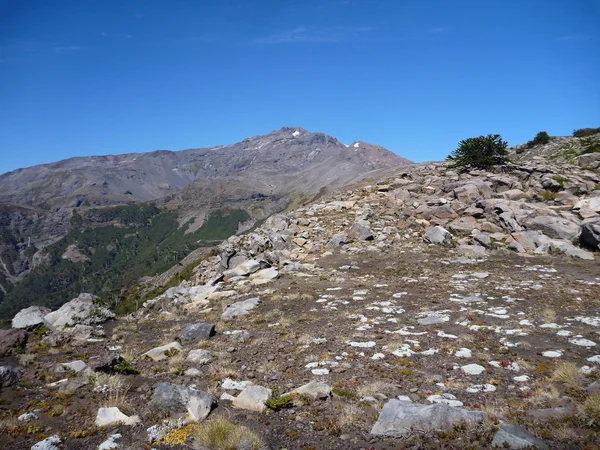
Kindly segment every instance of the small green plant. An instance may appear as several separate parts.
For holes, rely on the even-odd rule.
[[[171,348],[164,351],[165,356],[170,357],[177,355],[179,352],[180,351],[175,348]]]
[[[356,398],[356,394],[350,390],[339,387],[332,387],[332,392],[336,395],[340,397],[349,399]]]
[[[570,181],[570,179],[569,178],[558,175],[556,175],[552,177],[552,179],[558,182],[562,190],[563,187],[564,189],[564,185],[565,183]]]
[[[130,361],[123,358],[120,358],[112,367],[115,373],[126,375],[135,375],[140,374],[140,371],[133,366]]]
[[[541,196],[544,201],[554,201],[556,197],[557,194],[556,193],[551,191],[546,190],[541,193]]]
[[[543,145],[549,143],[551,139],[547,132],[543,131],[539,131],[536,135],[533,140],[532,140],[527,143],[527,148],[531,148],[537,145]]]
[[[293,398],[290,396],[274,396],[272,399],[265,401],[265,405],[269,408],[275,411],[279,411],[279,410],[292,407],[294,404]]]

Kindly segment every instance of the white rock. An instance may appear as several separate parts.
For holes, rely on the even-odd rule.
[[[485,367],[482,366],[477,364],[471,364],[463,366],[460,368],[465,374],[472,375],[478,375],[485,371]]]
[[[454,356],[461,358],[468,358],[472,357],[472,353],[470,349],[466,348],[460,348],[460,349],[456,351]]]
[[[591,347],[596,346],[596,343],[590,340],[581,338],[573,338],[575,339],[570,339],[569,342],[575,345],[586,347]]]
[[[542,356],[552,358],[558,358],[562,356],[562,351],[546,351],[542,353]]]
[[[224,390],[242,390],[254,384],[250,381],[235,381],[229,378],[226,378],[222,380],[221,388]]]
[[[31,448],[31,450],[59,450],[59,448],[53,444],[57,444],[61,443],[61,438],[57,435],[53,435],[35,444]]]
[[[128,416],[124,414],[120,411],[118,407],[103,407],[99,408],[95,422],[96,426],[101,427],[121,424],[130,426],[136,424],[140,421],[138,416]]]
[[[471,393],[480,393],[495,392],[497,388],[493,385],[489,384],[481,384],[479,385],[473,385],[465,390],[468,392]]]
[[[103,442],[99,445],[98,450],[110,450],[117,449],[119,446],[115,441],[123,436],[122,435],[118,433],[110,436],[107,440]]]
[[[266,410],[265,401],[270,400],[272,396],[272,390],[255,384],[244,389],[232,402],[232,406],[236,408],[249,410],[253,411],[262,412]]]

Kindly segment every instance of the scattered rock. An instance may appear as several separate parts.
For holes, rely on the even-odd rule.
[[[306,395],[316,399],[317,398],[326,398],[331,396],[331,386],[323,382],[319,381],[312,381],[308,383],[283,395],[287,396],[296,394],[299,395]]]
[[[215,400],[208,392],[201,391],[185,386],[162,382],[155,389],[149,404],[150,408],[155,408],[172,416],[175,415],[187,414],[188,419],[194,421],[200,421],[204,419],[209,415]]]
[[[51,330],[61,330],[65,327],[68,327],[77,324],[89,325],[104,322],[115,317],[114,313],[102,306],[94,304],[94,301],[99,298],[91,294],[83,293],[76,298],[66,303],[57,310],[49,313],[44,316],[44,322]]]
[[[13,386],[17,384],[20,378],[21,373],[18,369],[12,366],[0,366],[0,388],[5,387]]]
[[[31,450],[60,450],[55,444],[60,444],[62,441],[58,435],[53,435],[35,444],[31,448]]]
[[[191,350],[188,354],[186,360],[192,363],[201,365],[210,363],[212,360],[212,356],[210,351],[203,349],[198,349],[196,350]]]
[[[257,298],[251,298],[246,300],[242,301],[229,305],[225,311],[221,316],[221,320],[229,320],[235,317],[247,315],[253,309],[260,304],[260,300]]]
[[[187,325],[184,327],[177,337],[180,343],[184,345],[191,343],[202,340],[207,340],[215,334],[215,325],[208,323],[200,322]]]
[[[360,220],[355,222],[348,232],[348,236],[352,239],[359,241],[373,240],[374,238],[373,232],[372,232],[369,221],[365,220]]]
[[[423,238],[425,242],[435,244],[450,244],[453,238],[452,234],[442,227],[440,226],[434,226],[427,231]]]
[[[129,426],[137,424],[140,421],[138,416],[128,416],[124,414],[120,411],[118,407],[102,407],[98,409],[95,425],[101,427],[119,425],[127,425]]]
[[[10,329],[8,330],[0,330],[0,357],[8,355],[13,352],[13,349],[18,346],[20,350],[24,350],[25,345],[27,341],[27,332],[21,329]]]

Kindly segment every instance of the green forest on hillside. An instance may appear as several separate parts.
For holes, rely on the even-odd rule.
[[[49,261],[35,268],[6,294],[0,304],[0,320],[7,321],[22,308],[33,305],[42,305],[54,309],[83,292],[89,292],[106,299],[121,295],[123,290],[130,288],[142,277],[164,272],[197,248],[211,246],[236,233],[239,223],[250,218],[244,210],[216,210],[199,230],[186,234],[189,223],[179,227],[175,213],[159,210],[155,205],[130,205],[94,211],[94,223],[106,221],[107,225],[89,227],[88,220],[75,212],[71,223],[77,227],[56,243],[48,247]],[[79,250],[90,259],[86,262],[72,262],[61,257],[70,244],[75,244]]]

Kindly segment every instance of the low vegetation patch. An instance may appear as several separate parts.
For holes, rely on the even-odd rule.
[[[245,426],[237,425],[226,419],[221,417],[216,417],[201,424],[197,427],[196,436],[200,445],[204,446],[213,450],[236,450],[239,448],[243,448],[251,450],[261,450],[264,446],[264,442],[252,431]]]

